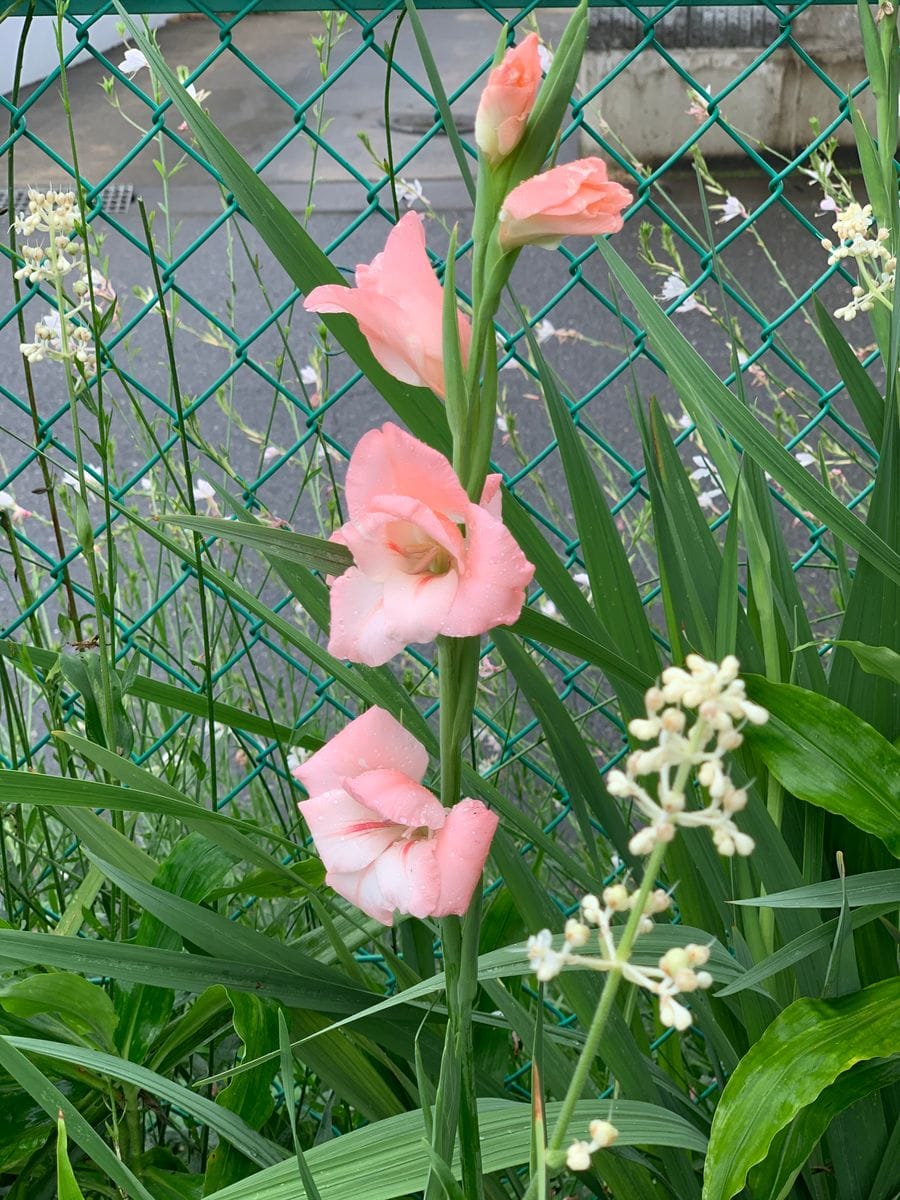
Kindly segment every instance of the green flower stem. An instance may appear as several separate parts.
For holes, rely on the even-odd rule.
[[[561,1150],[576,1105],[581,1099],[594,1061],[597,1056],[605,1029],[622,977],[622,970],[614,970],[607,976],[603,992],[589,1029],[583,1049],[577,1062],[548,1147],[551,1152]],[[629,961],[637,936],[644,905],[657,878],[669,843],[657,841],[646,863],[642,880],[616,951],[616,962],[623,963]],[[526,1196],[533,1194],[530,1186]]]
[[[449,1017],[433,1111],[432,1145],[435,1153],[448,1165],[451,1161],[458,1128],[459,1132],[464,1192],[468,1200],[481,1200],[483,1189],[481,1173],[471,1014],[477,988],[477,965],[481,896],[477,894],[464,921],[454,915],[442,919],[441,932]],[[452,807],[460,800],[462,742],[471,724],[477,678],[479,638],[457,639],[438,637],[438,662],[440,677],[440,794],[444,807]],[[426,1200],[443,1200],[444,1188],[435,1172],[430,1170],[425,1192]]]

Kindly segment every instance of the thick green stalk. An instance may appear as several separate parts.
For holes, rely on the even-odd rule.
[[[464,1192],[468,1200],[481,1200],[483,1193],[474,1073],[471,1012],[477,990],[477,962],[480,919],[480,894],[463,920],[452,915],[442,919],[441,928],[448,1011],[448,1022],[439,1080],[434,1102],[432,1144],[437,1155],[449,1165],[459,1129]],[[440,637],[438,641],[438,661],[440,676],[440,744],[441,802],[449,808],[460,800],[462,740],[471,723],[477,678],[478,638],[456,639]],[[439,1177],[431,1170],[426,1187],[426,1200],[441,1200],[444,1193]]]

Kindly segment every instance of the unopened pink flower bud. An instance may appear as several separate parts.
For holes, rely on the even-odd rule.
[[[492,165],[505,157],[519,144],[539,89],[542,76],[537,33],[530,33],[521,44],[508,50],[500,64],[492,70],[480,100],[475,119],[475,137],[479,150]]]

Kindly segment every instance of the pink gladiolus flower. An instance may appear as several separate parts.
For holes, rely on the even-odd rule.
[[[540,87],[542,72],[537,33],[530,33],[521,44],[508,50],[500,64],[492,70],[480,100],[475,119],[475,137],[477,145],[489,162],[494,163],[508,155],[520,141]]]
[[[427,387],[443,398],[445,392],[442,331],[443,290],[432,268],[425,249],[424,223],[421,214],[409,211],[391,230],[383,251],[368,264],[359,264],[356,269],[356,289],[334,284],[316,287],[304,300],[305,310],[323,313],[347,313],[356,319],[376,359],[393,376],[404,383]],[[461,313],[458,318],[463,363],[467,360],[471,335],[471,324]]]
[[[329,651],[336,656],[375,666],[385,663],[408,644],[429,642],[439,634],[455,637],[477,636],[496,626],[512,624],[518,617],[534,570],[502,523],[500,512],[500,475],[489,476],[479,505],[470,501],[446,458],[389,422],[361,438],[351,458],[345,482],[349,521],[331,537],[351,550],[355,564],[331,583],[331,629]]]
[[[620,184],[608,179],[606,164],[600,158],[590,157],[561,165],[525,181],[512,190],[506,198],[499,216],[500,223],[499,240],[505,251],[530,243],[554,248],[567,235],[598,235],[618,232],[623,226],[622,211],[632,200],[632,194]]]
[[[396,911],[421,918],[464,914],[480,879],[499,818],[479,801],[467,798],[448,810],[421,784],[429,759],[423,746],[386,711],[375,707],[353,721],[323,747],[292,771],[311,796],[299,805],[326,868],[326,883],[372,918],[390,926]]]

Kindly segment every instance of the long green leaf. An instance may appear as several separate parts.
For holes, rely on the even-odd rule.
[[[860,362],[855,353],[818,297],[813,297],[817,321],[829,352],[847,391],[848,396],[856,409],[869,436],[876,448],[882,445],[884,422],[884,399]]]
[[[0,1067],[10,1075],[55,1122],[62,1112],[68,1133],[89,1158],[118,1185],[126,1195],[143,1200],[155,1200],[149,1192],[97,1133],[62,1092],[5,1036],[0,1036]]]
[[[900,556],[880,537],[864,525],[826,488],[812,477],[723,383],[671,320],[663,313],[655,299],[608,241],[598,240],[599,250],[634,306],[685,407],[695,420],[709,414],[804,508],[810,511],[890,579],[900,583]]]
[[[846,818],[859,828],[882,839],[894,856],[900,856],[900,751],[847,708],[827,698],[791,685],[772,683],[759,677],[747,678],[748,694],[771,713],[765,726],[748,727],[745,732],[748,742],[783,786],[800,799]]]
[[[224,1138],[261,1167],[270,1166],[286,1158],[285,1152],[246,1124],[238,1115],[191,1090],[129,1060],[81,1046],[35,1038],[10,1036],[6,1040],[25,1054],[71,1064],[140,1088],[162,1102],[172,1104]]]
[[[180,514],[166,519],[169,523],[241,544],[324,573],[339,574],[352,565],[353,559],[349,550],[343,545],[281,528],[277,528],[260,523],[238,522],[229,519],[194,516]]]
[[[120,673],[124,694],[180,712],[207,718],[209,714],[209,704],[203,692],[195,692],[183,687],[141,674]],[[235,706],[213,700],[213,716],[216,721],[226,726],[292,745],[309,745],[308,741],[289,726],[243,711]],[[0,642],[0,655],[23,667],[30,666],[45,672],[55,667],[61,658],[58,652],[22,644],[3,638]]]
[[[304,1156],[321,1192],[333,1200],[390,1200],[421,1189],[429,1168],[421,1144],[425,1129],[421,1109],[370,1125],[314,1147]],[[496,1099],[482,1099],[477,1102],[484,1173],[496,1172],[528,1161],[531,1132],[531,1105]],[[633,1101],[615,1100],[604,1103],[604,1114],[609,1104],[610,1117],[619,1131],[617,1146],[676,1146],[702,1153],[706,1143],[702,1135],[682,1119],[660,1107]],[[307,1200],[294,1161],[271,1168],[211,1196],[208,1200]],[[597,1101],[580,1101],[573,1114],[573,1125],[580,1129],[597,1116]],[[561,1106],[555,1102],[546,1105],[546,1120],[553,1123]],[[459,1178],[458,1154],[453,1163],[454,1178]],[[365,1172],[364,1192],[360,1192],[361,1164]]]
[[[874,985],[858,993],[831,1001],[800,999],[779,1014],[738,1065],[724,1089],[713,1120],[705,1166],[703,1200],[731,1200],[744,1186],[749,1169],[764,1160],[774,1138],[788,1123],[856,1062],[887,1057],[900,1051],[900,1024],[897,1020],[897,1006],[900,1002],[900,979],[896,978]]]
[[[763,907],[838,908],[842,905],[844,889],[848,906],[853,907],[895,902],[900,904],[900,869],[871,872],[848,876],[844,880],[836,879],[778,893],[733,901],[736,905]]]
[[[766,980],[783,971],[794,968],[811,956],[829,948],[832,944],[838,929],[838,918],[834,918],[804,933],[747,969],[742,976],[715,994],[720,997],[730,996],[751,988],[756,988]],[[892,910],[895,906],[894,901],[853,910],[849,923],[852,930],[864,927]]]

